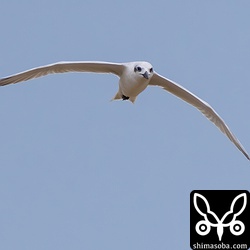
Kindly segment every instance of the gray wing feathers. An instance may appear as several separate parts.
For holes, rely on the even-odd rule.
[[[163,88],[173,94],[190,104],[195,107],[199,110],[212,122],[230,139],[241,152],[245,155],[248,160],[250,160],[249,156],[237,138],[233,134],[223,120],[215,111],[211,106],[181,86],[166,78],[159,75],[159,74],[155,73],[154,74],[149,84],[159,86]]]
[[[49,74],[59,73],[74,72],[82,72],[105,73],[111,73],[115,74],[119,76],[122,74],[124,65],[120,64],[104,62],[60,62],[58,63],[52,64],[36,68],[19,73],[11,76],[0,79],[0,86],[3,86],[8,84],[17,83],[22,81],[26,81],[35,78],[45,76]]]

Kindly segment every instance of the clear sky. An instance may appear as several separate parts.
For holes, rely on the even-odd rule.
[[[159,88],[150,87],[140,95],[134,105],[126,101],[109,102],[119,88],[117,76],[77,73],[50,76],[15,85],[0,88],[0,250],[55,250],[106,249],[110,250],[189,249],[189,195],[193,189],[250,189],[250,163],[222,133],[198,111],[184,102]],[[55,0],[33,1],[2,0],[0,20],[0,76],[2,77],[34,67],[59,61],[74,60],[99,60],[117,62],[144,60],[151,62],[157,72],[177,82],[211,104],[227,123],[246,149],[250,153],[250,122],[249,109],[250,77],[249,72],[250,50],[250,4],[249,0],[233,1],[228,0],[214,1],[151,1],[79,0],[63,1]]]

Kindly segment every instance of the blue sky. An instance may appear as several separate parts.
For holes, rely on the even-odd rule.
[[[81,74],[75,73],[49,76],[20,84],[0,88],[0,198],[0,248],[5,250],[104,249],[115,250],[122,249],[189,249],[189,194],[194,189],[249,189],[250,164],[237,148],[210,122],[191,106],[159,88],[150,87],[141,94],[134,105],[123,101],[109,102],[118,89],[118,78],[111,75]],[[250,153],[249,83],[250,33],[249,1],[194,1],[95,1],[36,1],[26,0],[22,1],[2,0],[1,4],[0,27],[1,32],[0,47],[0,76],[5,76],[34,67],[59,61],[74,60],[93,60],[117,62],[144,60],[151,62],[157,72],[177,82],[211,104]]]

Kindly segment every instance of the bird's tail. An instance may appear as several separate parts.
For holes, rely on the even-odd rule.
[[[122,99],[122,97],[120,93],[118,92],[120,91],[118,91],[115,96],[110,100],[112,101]]]
[[[124,99],[122,97],[122,93],[121,95],[120,91],[118,91],[115,96],[110,100],[112,101],[122,99]],[[128,100],[134,104],[134,103],[136,99],[136,97],[129,97],[129,99]]]
[[[134,97],[130,97],[129,100],[130,101],[134,104],[135,101],[137,97],[136,96]]]

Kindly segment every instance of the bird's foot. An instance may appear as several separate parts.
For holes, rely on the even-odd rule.
[[[122,99],[124,100],[128,100],[130,98],[124,95],[122,95]]]

